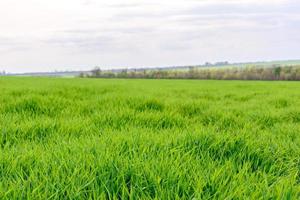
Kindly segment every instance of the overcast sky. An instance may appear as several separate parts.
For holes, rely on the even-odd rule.
[[[211,62],[228,60],[233,62],[246,61],[293,59],[300,59],[300,0],[125,0],[25,0],[0,0],[0,70],[11,72],[46,71],[63,70],[87,70],[97,66],[104,68],[119,67],[162,66],[201,64],[207,61]]]

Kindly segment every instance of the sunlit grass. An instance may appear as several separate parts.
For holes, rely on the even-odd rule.
[[[253,82],[229,81],[138,80],[66,79],[35,78],[0,78],[0,198],[6,199],[156,199],[300,199],[300,82]]]

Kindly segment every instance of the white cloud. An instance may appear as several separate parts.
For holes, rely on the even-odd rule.
[[[297,11],[300,7],[300,3],[293,0],[141,0],[112,0],[108,1],[94,0],[29,0],[25,1],[13,0],[0,0],[0,66],[4,66],[7,71],[43,71],[57,69],[64,69],[69,66],[81,68],[91,68],[95,65],[113,66],[118,65],[130,65],[134,66],[161,65],[196,64],[209,60],[218,60],[222,59],[239,61],[251,59],[256,60],[294,58],[300,49],[293,44],[300,42],[296,33],[299,33],[300,16]],[[274,50],[273,46],[278,43],[280,48]],[[21,66],[32,66],[25,69]],[[286,51],[290,45],[290,51]]]

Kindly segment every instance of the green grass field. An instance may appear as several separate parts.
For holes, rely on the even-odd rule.
[[[30,78],[8,78],[0,77],[0,199],[300,199],[300,82],[217,81],[179,80],[129,80]]]

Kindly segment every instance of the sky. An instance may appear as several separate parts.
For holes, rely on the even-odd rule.
[[[106,69],[117,67],[138,67],[171,66],[202,64],[207,61],[212,62],[222,61],[239,62],[300,59],[300,0],[125,0],[42,0],[0,0],[0,69],[9,72],[32,72],[74,70],[89,70],[97,66]]]

